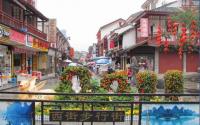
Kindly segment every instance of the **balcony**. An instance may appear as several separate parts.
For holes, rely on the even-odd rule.
[[[32,33],[32,34],[37,36],[43,39],[46,39],[47,38],[47,34],[46,34],[34,27],[30,25],[25,24],[24,22],[17,19],[15,19],[11,17],[5,13],[1,11],[0,12],[0,23],[4,24],[8,26],[21,31],[28,32]]]
[[[147,40],[148,44],[151,45],[156,45],[157,44],[156,41],[156,33],[152,34],[154,35],[150,35],[147,37],[137,37],[137,41],[135,42],[139,43],[144,41]],[[178,43],[178,42],[175,37],[176,36],[170,35],[168,39],[170,45],[177,45]],[[162,36],[161,41],[165,41],[165,37],[163,37]]]

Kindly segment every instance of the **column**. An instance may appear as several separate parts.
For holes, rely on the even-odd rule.
[[[2,0],[0,0],[0,11],[2,11],[3,4]]]
[[[183,55],[183,61],[182,59],[183,63],[183,72],[186,73],[186,60],[187,56],[186,58],[186,52],[184,52]]]
[[[154,61],[155,59],[154,63],[155,61],[154,65],[154,69],[155,73],[159,74],[157,73],[159,73],[159,48],[155,48],[155,54]]]

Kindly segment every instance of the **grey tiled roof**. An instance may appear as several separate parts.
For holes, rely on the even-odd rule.
[[[129,17],[127,20],[127,23],[130,23],[131,22],[141,14],[145,11],[140,11],[138,12],[137,12],[133,14],[130,16]]]
[[[161,7],[153,9],[152,11],[166,12],[178,12],[182,10],[176,7],[172,7],[162,6]]]

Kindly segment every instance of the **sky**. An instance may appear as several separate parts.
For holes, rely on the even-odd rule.
[[[67,33],[67,36],[71,38],[69,42],[72,47],[77,51],[88,51],[88,47],[94,43],[97,43],[96,35],[100,27],[113,21],[119,18],[127,19],[130,15],[136,12],[141,10],[141,7],[142,3],[146,0],[37,0],[37,6],[36,4],[37,9],[47,17],[49,18],[53,18],[57,19],[57,26],[60,30],[65,29]]]

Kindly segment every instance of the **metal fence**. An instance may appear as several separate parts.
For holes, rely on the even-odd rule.
[[[100,94],[84,93],[78,94],[56,93],[37,93],[15,92],[0,92],[0,96],[4,95],[0,100],[0,112],[2,107],[1,103],[5,103],[10,102],[7,104],[12,104],[13,102],[24,103],[32,103],[32,111],[31,118],[29,122],[33,125],[103,125],[101,124],[108,125],[147,125],[151,125],[151,118],[147,118],[147,116],[145,116],[146,119],[143,118],[144,107],[149,108],[147,111],[151,112],[151,108],[158,106],[165,107],[163,108],[169,107],[169,105],[175,106],[179,105],[183,106],[186,105],[192,107],[198,107],[198,114],[200,111],[200,104],[199,100],[200,94],[146,94],[148,93],[142,94],[131,94],[127,93],[109,94]],[[54,121],[50,121],[49,110],[57,110],[59,111],[69,109],[70,105],[78,109],[72,109],[70,110],[87,111],[125,111],[125,117],[123,122],[96,122],[90,121],[92,122],[76,121],[68,121],[70,122],[60,120],[55,122]],[[31,99],[16,99],[17,95],[26,95],[30,96],[37,95],[41,96],[42,95],[50,95],[67,97],[74,97],[74,100],[60,100],[56,99],[52,100],[45,99],[41,100]],[[181,100],[177,101],[167,101],[164,99],[170,96],[176,96],[182,98]],[[154,96],[162,98],[159,100],[141,101],[140,99],[144,97],[156,97]],[[110,98],[119,97],[129,97],[130,100],[106,100],[106,98]],[[93,97],[101,97],[105,100],[93,100]],[[7,98],[6,99],[7,95],[13,95],[14,98]],[[179,108],[176,110],[180,110],[183,112],[184,108]],[[198,115],[198,123],[200,123],[199,113]],[[134,101],[130,101],[134,97]],[[4,116],[4,120],[8,118]],[[165,118],[169,121],[169,117]],[[179,116],[174,116],[175,119]],[[21,107],[23,111],[23,106]],[[136,113],[133,111],[138,111]],[[157,122],[153,124],[158,124]],[[6,121],[9,122],[11,121]]]

